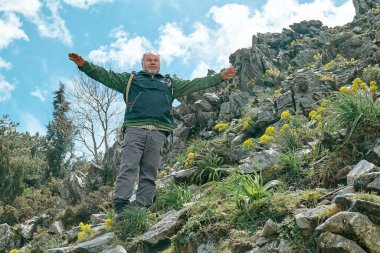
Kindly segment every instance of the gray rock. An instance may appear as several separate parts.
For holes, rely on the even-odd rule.
[[[373,224],[368,218],[368,217],[360,213],[354,212],[340,212],[327,219],[324,223],[317,227],[317,232],[329,232],[334,234],[343,235],[350,235],[351,239],[356,242],[362,247],[366,249],[370,252],[380,252],[380,228]]]
[[[117,245],[117,246],[106,249],[105,248],[102,252],[101,250],[101,253],[127,253],[127,252],[121,245]]]
[[[202,137],[206,138],[204,139],[209,139],[215,137],[216,135],[214,131],[207,131],[203,133],[202,132]]]
[[[320,219],[325,213],[336,206],[335,203],[334,204],[322,206],[318,206],[315,208],[302,210],[299,212],[294,216],[295,220],[296,223],[305,235],[311,235],[314,230],[317,226]]]
[[[104,221],[109,217],[106,214],[102,213],[98,214],[92,214],[90,220],[91,218],[91,224],[95,225],[98,224],[106,222]]]
[[[242,92],[239,90],[234,90],[229,97],[229,102],[224,102],[226,103],[221,104],[221,106],[219,114],[219,119],[222,120],[230,120],[236,117],[240,117],[244,106],[248,101],[250,97],[248,93],[246,92]]]
[[[322,251],[324,253],[366,253],[366,251],[361,248],[357,243],[342,236],[338,235],[328,232],[323,232],[319,237],[317,241],[318,245]]]
[[[335,195],[337,196],[348,195],[346,194],[351,194],[355,193],[355,190],[353,186],[347,186],[342,189],[338,191],[337,191]]]
[[[358,164],[354,166],[354,167],[349,173],[347,176],[347,183],[348,185],[352,185],[353,184],[355,179],[359,177],[359,176],[372,171],[375,169],[375,165],[365,160],[361,160]]]
[[[80,243],[76,245],[66,247],[50,249],[45,252],[48,253],[58,253],[75,252],[92,253],[101,252],[104,250],[109,248],[111,243],[116,240],[116,236],[112,231],[111,233],[107,233],[85,242]]]
[[[16,235],[15,231],[9,225],[5,223],[0,225],[0,252],[8,252],[13,249],[15,248],[19,248],[20,247],[21,239],[20,237]]]
[[[261,171],[271,167],[278,162],[280,155],[280,153],[274,149],[268,149],[270,150],[266,150],[259,152],[255,153],[252,158],[247,158],[242,161],[241,160],[241,165],[239,165],[239,169],[246,173],[252,173],[255,171]]]
[[[38,222],[40,222],[40,221],[39,217],[36,216],[31,219],[27,221],[23,224],[20,227],[20,233],[21,237],[26,239],[29,240],[33,238],[33,235],[36,231]]]
[[[243,141],[245,136],[244,134],[240,134],[235,137],[235,138],[231,140],[231,146],[235,146],[240,145]]]
[[[173,235],[176,231],[176,227],[178,224],[178,219],[181,213],[180,211],[170,211],[169,215],[168,215],[153,226],[145,233],[142,236],[142,241],[143,241],[150,244],[156,244],[161,241]]]
[[[370,149],[366,155],[366,160],[374,164],[379,167],[380,167],[380,137],[376,142],[372,148],[373,149]],[[380,40],[380,30],[379,33],[379,42]]]
[[[197,112],[198,113],[202,111],[205,112],[211,112],[213,111],[213,107],[212,106],[207,100],[202,99],[200,100],[199,100],[194,103],[195,109]]]
[[[371,221],[379,226],[380,226],[380,204],[379,204],[372,202],[359,199],[355,199],[351,201],[351,204],[347,211],[354,212],[359,212],[367,216]]]
[[[360,176],[354,180],[354,184],[353,185],[356,191],[374,192],[378,192],[376,193],[380,194],[380,172],[370,172],[372,173],[365,174]]]
[[[88,192],[88,188],[87,188],[89,184],[88,180],[86,176],[83,172],[79,171],[74,171],[76,172],[71,172],[63,181],[61,185],[59,186],[59,190],[65,201],[73,205],[78,203],[86,196]]]
[[[206,244],[201,244],[197,249],[196,253],[212,253],[216,252],[215,245],[211,242],[210,242]]]
[[[214,93],[204,93],[203,96],[205,99],[213,105],[219,106],[221,102],[221,99]]]
[[[357,34],[362,34],[363,33],[363,29],[361,27],[357,26],[355,28],[354,26],[353,32]]]
[[[347,177],[347,176],[352,169],[352,166],[348,166],[344,167],[345,168],[339,170],[334,176],[335,179],[338,180],[346,179]]]
[[[277,227],[278,227],[276,223],[273,220],[269,219],[268,219],[265,224],[263,230],[261,234],[262,237],[268,237],[274,235],[277,231]]]
[[[57,221],[56,221],[49,227],[48,232],[48,233],[52,234],[63,235],[64,231],[64,226],[61,220]]]
[[[292,249],[291,248],[286,242],[284,239],[281,239],[279,244],[278,247],[278,252],[281,253],[292,253]]]

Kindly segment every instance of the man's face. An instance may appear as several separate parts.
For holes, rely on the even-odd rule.
[[[155,74],[159,72],[160,68],[160,60],[157,55],[153,54],[147,54],[144,59],[142,65],[143,70],[148,73],[151,74]]]

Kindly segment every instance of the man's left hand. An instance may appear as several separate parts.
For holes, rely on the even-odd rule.
[[[224,80],[231,78],[233,78],[235,75],[237,71],[237,69],[232,67],[228,68],[222,71],[221,74],[221,79]]]

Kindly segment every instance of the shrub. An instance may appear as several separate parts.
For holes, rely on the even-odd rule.
[[[372,99],[369,95],[363,92],[358,92],[356,93],[334,93],[334,99],[330,99],[331,101],[326,108],[326,129],[331,130],[338,130],[344,128],[349,129],[349,134],[347,135],[346,142],[349,140],[352,134],[359,131],[368,135],[379,135],[378,129],[380,128],[380,104]]]
[[[200,154],[194,162],[195,169],[191,175],[191,181],[197,184],[202,184],[207,182],[220,180],[221,177],[228,173],[228,167],[223,166],[223,158],[218,156],[214,154],[212,150],[205,153]]]
[[[128,206],[122,213],[121,220],[116,223],[114,227],[115,228],[115,232],[120,239],[122,240],[139,235],[145,232],[150,226],[149,212],[146,208],[142,208],[135,206]]]
[[[161,210],[165,212],[171,210],[171,209],[180,210],[183,206],[183,204],[188,202],[190,201],[192,196],[188,189],[186,189],[174,183],[171,183],[160,189],[156,192],[156,203],[155,201],[151,209],[157,211]]]
[[[376,83],[380,83],[380,69],[379,65],[376,64],[375,66],[368,66],[368,67],[364,69],[362,77],[363,78],[365,82],[370,83],[371,81],[375,81]]]

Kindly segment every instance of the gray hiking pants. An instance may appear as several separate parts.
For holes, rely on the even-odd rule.
[[[162,150],[165,142],[166,136],[164,132],[155,130],[150,130],[139,128],[128,127],[125,131],[122,149],[120,169],[116,179],[115,194],[115,198],[121,200],[128,201],[132,194],[136,177],[139,175],[139,180],[136,195],[136,203],[143,206],[148,206],[152,204],[155,191],[156,188],[155,181],[157,177],[157,171],[162,159]]]

